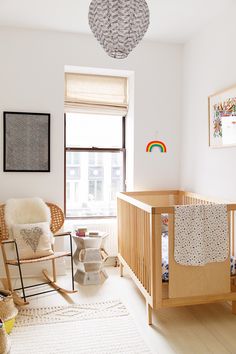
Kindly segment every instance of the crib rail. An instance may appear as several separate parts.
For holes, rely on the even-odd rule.
[[[179,191],[179,204],[186,205],[198,204],[202,205],[207,204],[212,204],[219,203],[219,200],[211,198],[204,197],[200,195],[193,193],[181,191]],[[222,202],[221,200],[220,202]]]
[[[148,211],[140,209],[124,200],[118,198],[118,241],[119,253],[130,269],[136,276],[140,283],[139,286],[151,296],[151,255],[150,232],[150,214]]]
[[[152,192],[147,193],[144,199],[143,193],[122,193],[118,195],[118,206],[117,210],[118,216],[118,245],[119,253],[118,255],[122,265],[125,265],[136,284],[144,295],[151,306],[156,308],[160,308],[162,304],[162,261],[161,226],[161,214],[168,212],[173,215],[174,209],[171,205],[178,202],[178,192],[174,191],[164,191],[164,193],[160,192],[153,193],[156,199],[152,197]],[[162,203],[166,206],[161,207]],[[156,206],[152,206],[153,202]]]

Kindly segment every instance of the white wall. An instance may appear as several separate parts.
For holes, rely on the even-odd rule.
[[[39,112],[51,112],[51,173],[2,173],[2,130],[1,128],[0,159],[0,201],[4,201],[10,197],[40,196],[47,200],[56,202],[63,206],[63,133],[64,89],[64,66],[69,65],[117,69],[126,70],[133,70],[135,74],[134,138],[134,174],[133,189],[177,188],[179,181],[179,137],[181,70],[182,47],[178,45],[161,44],[143,41],[131,54],[127,60],[116,60],[108,57],[97,42],[92,36],[68,34],[56,32],[20,30],[14,29],[0,29],[0,113],[5,110]],[[162,154],[155,152],[148,154],[145,151],[146,144],[151,140],[157,138],[165,141],[168,148],[168,154]]]
[[[236,85],[236,49],[235,45],[236,29],[236,23],[234,17],[236,9],[236,3],[226,15],[222,14],[221,18],[216,22],[211,24],[207,29],[187,44],[184,49],[183,68],[183,95],[182,134],[181,139],[182,143],[181,154],[181,186],[183,189],[229,200],[236,201],[236,147],[228,148],[214,149],[208,148],[208,96],[232,85]]]

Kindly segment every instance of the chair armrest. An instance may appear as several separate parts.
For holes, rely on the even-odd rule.
[[[71,232],[63,232],[61,233],[57,233],[53,235],[55,238],[58,237],[71,236]]]
[[[0,242],[0,244],[4,244],[2,245],[6,244],[15,243],[15,240],[4,240]]]

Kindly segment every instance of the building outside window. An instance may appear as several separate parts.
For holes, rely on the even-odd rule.
[[[66,160],[66,164],[65,168],[66,172],[66,217],[99,217],[116,216],[116,193],[124,190],[125,180],[125,131],[125,117],[114,115],[110,115],[78,113],[65,113],[66,140],[65,148]]]

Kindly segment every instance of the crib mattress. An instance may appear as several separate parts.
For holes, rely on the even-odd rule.
[[[162,234],[162,281],[164,282],[168,282],[169,278],[169,273],[168,254],[168,233],[166,232]],[[231,257],[230,268],[231,275],[235,275],[236,273],[236,257]]]

